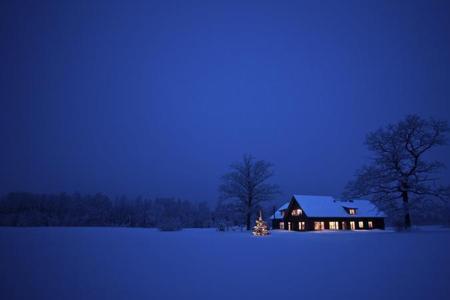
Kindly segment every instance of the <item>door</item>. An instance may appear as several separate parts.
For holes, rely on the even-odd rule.
[[[352,221],[350,223],[351,230],[355,230],[355,223],[356,222]]]

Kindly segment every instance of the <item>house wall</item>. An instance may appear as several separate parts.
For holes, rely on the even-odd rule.
[[[364,218],[360,217],[350,218],[311,218],[303,217],[305,218],[294,217],[290,217],[283,220],[272,220],[272,229],[279,229],[280,222],[285,222],[285,230],[288,230],[288,222],[291,222],[291,231],[299,231],[299,222],[304,221],[305,223],[305,231],[314,231],[314,222],[324,222],[324,229],[329,231],[330,227],[329,222],[333,222],[337,221],[339,226],[339,230],[351,230],[350,222],[353,221],[355,222],[355,230],[368,230],[372,229],[368,227],[368,222],[372,221],[373,225],[373,229],[385,229],[384,218]],[[364,221],[364,228],[359,228],[359,221]],[[346,224],[345,225],[345,229],[342,228],[342,223]]]

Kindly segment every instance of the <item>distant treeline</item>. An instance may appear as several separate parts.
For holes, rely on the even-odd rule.
[[[153,199],[142,197],[138,197],[134,199],[128,199],[124,196],[112,199],[104,194],[99,193],[94,195],[68,194],[64,193],[58,194],[10,193],[0,198],[0,226],[103,226],[126,227],[139,227],[158,228],[162,230],[177,230],[183,228],[199,228],[216,227],[221,230],[240,228],[244,225],[245,216],[242,207],[233,203],[220,203],[212,209],[206,202],[194,202],[172,198],[159,198]],[[411,205],[411,212],[415,224],[450,224],[450,206],[436,209],[436,205]],[[273,212],[275,207],[265,207],[256,206],[255,211],[255,217],[261,209],[266,221]],[[396,218],[395,214],[386,220],[389,226],[397,226],[397,222],[401,225],[402,218]],[[254,217],[251,223],[254,224]]]
[[[0,226],[111,226],[134,227],[157,227],[164,230],[174,230],[182,228],[199,227],[209,227],[213,225],[214,217],[207,203],[194,203],[189,201],[170,198],[149,199],[141,197],[132,200],[122,197],[113,200],[103,194],[88,195],[60,193],[62,194],[55,194],[10,193],[0,198]]]

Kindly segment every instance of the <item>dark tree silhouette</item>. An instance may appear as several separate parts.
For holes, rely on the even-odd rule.
[[[441,162],[424,160],[427,153],[436,147],[446,145],[449,128],[446,122],[432,119],[427,120],[415,115],[410,115],[398,123],[389,125],[367,135],[365,143],[373,155],[371,164],[364,166],[356,172],[355,180],[349,182],[345,190],[344,195],[351,198],[362,197],[371,197],[383,209],[393,214],[400,211],[403,216],[405,229],[411,228],[410,206],[413,199],[417,201],[427,198],[433,197],[444,200],[448,200],[449,188],[438,184],[438,173],[444,167]]]
[[[245,216],[245,223],[248,231],[251,229],[251,219],[253,214],[258,208],[260,203],[264,201],[271,200],[273,196],[279,193],[278,186],[267,183],[268,179],[273,176],[273,169],[271,163],[261,160],[255,161],[251,155],[248,154],[243,156],[243,161],[235,163],[230,165],[231,171],[222,177],[223,182],[219,187],[222,200],[234,200]]]
[[[176,230],[191,227],[209,227],[213,225],[211,213],[206,202],[195,203],[172,198],[158,198],[153,200],[148,198],[138,197],[134,199],[128,199],[124,196],[114,200],[101,193],[93,195],[83,195],[76,193],[72,195],[64,193],[56,194],[10,193],[0,198],[0,226],[110,226],[133,227],[156,227],[162,230]]]

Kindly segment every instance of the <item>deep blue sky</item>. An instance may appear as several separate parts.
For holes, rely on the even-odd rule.
[[[387,123],[397,121],[409,113],[450,120],[450,1],[166,1],[43,1],[1,1],[0,8],[0,193],[11,191],[94,193],[100,191],[113,195],[119,194],[181,197],[192,200],[216,201],[219,178],[229,164],[247,153],[275,163],[276,181],[286,195],[293,193],[340,195],[345,184],[368,156],[363,144],[365,134]],[[450,166],[449,148],[435,154]],[[445,171],[445,182],[450,183],[450,171]]]

